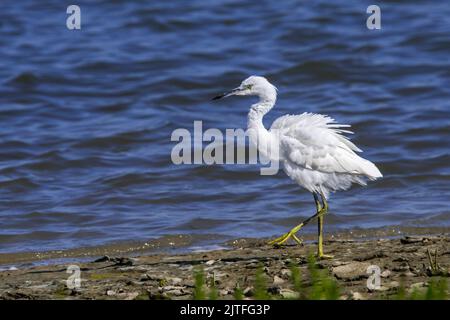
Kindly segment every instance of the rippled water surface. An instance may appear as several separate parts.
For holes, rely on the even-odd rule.
[[[203,120],[203,128],[245,128],[247,110],[253,98],[232,98],[218,102],[209,101],[212,96],[235,86],[250,74],[264,75],[280,89],[277,105],[265,119],[266,126],[285,113],[317,112],[331,115],[340,122],[353,124],[353,141],[365,151],[363,155],[377,164],[386,177],[364,188],[358,187],[331,196],[331,214],[326,220],[327,233],[338,229],[376,227],[394,225],[450,227],[450,157],[449,153],[450,79],[450,8],[446,2],[396,2],[382,4],[382,30],[369,31],[365,26],[367,1],[199,1],[78,1],[82,14],[82,30],[70,31],[65,27],[66,7],[61,1],[2,1],[0,16],[0,252],[10,252],[64,249],[105,244],[117,241],[144,240],[171,234],[202,234],[218,240],[246,236],[258,237],[278,234],[313,212],[312,196],[295,185],[281,172],[276,176],[259,176],[259,165],[173,165],[170,158],[172,131],[177,128],[193,129],[193,120]]]

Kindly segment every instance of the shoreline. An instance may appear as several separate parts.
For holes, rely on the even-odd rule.
[[[73,261],[88,261],[105,255],[133,257],[140,255],[167,254],[175,255],[179,254],[192,253],[199,251],[205,252],[215,250],[233,248],[234,239],[219,236],[203,234],[174,234],[144,241],[125,241],[109,243],[95,246],[33,252],[27,251],[22,252],[0,253],[0,272],[12,266],[19,269],[42,265],[60,264]],[[339,230],[335,232],[325,233],[325,240],[340,240],[347,239],[360,240],[393,239],[408,236],[424,236],[445,235],[450,236],[450,227],[413,227],[393,225],[373,228],[358,228]],[[301,237],[306,243],[316,241],[316,233],[301,233]]]
[[[450,271],[450,233],[427,236],[403,236],[395,238],[362,239],[340,236],[325,240],[325,253],[334,255],[333,259],[310,262],[310,254],[316,250],[316,244],[308,242],[301,246],[291,245],[275,248],[266,244],[267,239],[237,239],[228,243],[229,248],[217,250],[174,254],[169,252],[163,253],[124,255],[108,255],[95,259],[29,267],[24,269],[0,271],[0,299],[191,299],[198,294],[199,280],[203,281],[203,298],[232,299],[238,294],[245,299],[271,298],[278,299],[314,298],[314,296],[302,296],[303,292],[315,292],[314,274],[323,274],[320,288],[326,287],[325,283],[332,284],[331,291],[334,295],[329,297],[340,299],[396,299],[403,290],[406,296],[423,292],[430,288],[430,281],[440,278],[448,283]],[[71,263],[80,269],[81,288],[69,289],[66,281],[70,275],[66,269]],[[370,266],[379,266],[381,287],[371,290],[366,286],[370,273],[366,273]],[[302,292],[295,284],[296,269],[300,275]],[[263,278],[266,288],[258,288]],[[328,296],[315,296],[322,299]]]

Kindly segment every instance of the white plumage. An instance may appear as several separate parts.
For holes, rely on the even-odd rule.
[[[278,136],[280,149],[280,160],[287,175],[310,192],[323,193],[328,199],[329,191],[346,190],[354,183],[365,185],[365,179],[373,180],[382,176],[380,172],[373,163],[359,156],[354,152],[362,152],[344,134],[353,132],[343,129],[351,126],[336,123],[332,118],[320,114],[304,113],[300,115],[288,115],[278,118],[272,125],[269,132]]]
[[[349,125],[336,123],[332,118],[321,114],[305,113],[298,115],[286,115],[275,120],[270,129],[266,129],[263,124],[263,118],[275,104],[278,90],[263,77],[251,76],[243,81],[240,86],[227,93],[213,98],[218,99],[234,95],[255,95],[259,97],[259,101],[251,106],[248,116],[248,132],[256,137],[258,150],[273,161],[278,160],[289,177],[314,195],[317,210],[316,214],[301,223],[289,232],[269,243],[281,245],[291,237],[298,242],[301,242],[294,234],[313,218],[319,218],[319,257],[325,257],[322,248],[322,236],[323,216],[328,210],[327,199],[331,191],[346,190],[354,183],[365,185],[367,180],[374,180],[383,176],[373,163],[357,155],[356,152],[362,152],[344,135],[353,133],[346,129]],[[269,145],[279,147],[276,159],[273,154],[269,154]],[[322,203],[318,200],[321,196]]]

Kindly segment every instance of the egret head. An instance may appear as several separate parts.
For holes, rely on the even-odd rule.
[[[276,99],[276,91],[277,91],[276,87],[271,84],[266,78],[259,76],[251,76],[241,82],[240,86],[230,91],[217,96],[212,99],[215,100],[227,97],[234,95],[244,96],[249,95],[253,95],[258,96],[262,99]]]

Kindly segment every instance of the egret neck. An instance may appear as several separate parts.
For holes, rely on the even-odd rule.
[[[264,126],[262,120],[265,114],[266,114],[272,109],[275,104],[277,96],[276,89],[272,87],[268,87],[263,92],[259,94],[259,101],[255,104],[252,105],[248,114],[248,123],[247,125],[248,129],[254,129],[267,131]]]
[[[259,96],[259,101],[255,104],[252,105],[248,114],[248,119],[247,128],[250,139],[253,143],[257,143],[257,148],[262,154],[270,159],[277,160],[278,158],[278,150],[276,150],[276,157],[273,148],[278,146],[277,142],[273,139],[276,138],[264,127],[263,120],[264,115],[268,113],[272,109],[275,104],[277,96],[275,87],[267,87]]]

